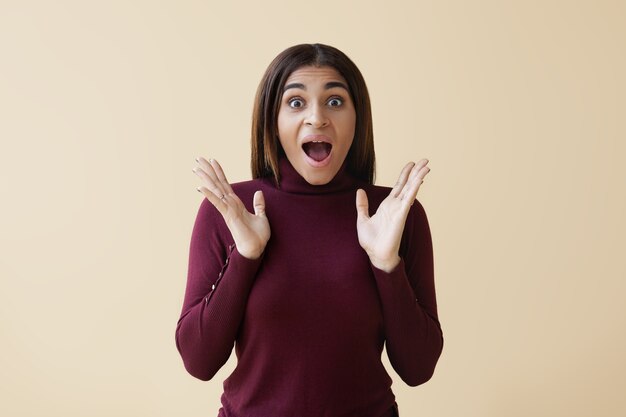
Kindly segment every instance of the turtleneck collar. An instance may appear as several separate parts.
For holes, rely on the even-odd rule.
[[[280,190],[285,192],[299,194],[326,194],[344,191],[355,190],[366,185],[366,183],[353,176],[348,172],[346,160],[345,159],[336,175],[329,183],[321,185],[313,185],[308,183],[294,168],[286,156],[280,155],[278,162],[280,177]]]

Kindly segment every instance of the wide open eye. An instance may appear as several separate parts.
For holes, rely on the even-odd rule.
[[[339,97],[332,97],[328,102],[328,104],[332,107],[338,107],[342,105],[343,103],[343,99]]]
[[[300,108],[304,106],[304,101],[299,98],[291,98],[288,103],[290,107],[295,108]]]

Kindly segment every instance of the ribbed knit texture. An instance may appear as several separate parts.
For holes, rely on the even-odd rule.
[[[319,187],[308,184],[283,156],[279,162],[281,181],[278,189],[270,178],[234,183],[232,187],[251,213],[254,191],[263,190],[272,235],[260,260],[250,260],[240,255],[219,212],[205,198],[200,205],[191,238],[186,293],[174,336],[186,370],[197,379],[210,380],[229,358],[234,344],[238,366],[223,384],[221,417],[390,417],[395,401],[390,378],[381,361],[384,342],[393,368],[405,383],[416,386],[430,379],[443,348],[443,336],[438,319],[434,280],[432,241],[425,211],[417,199],[409,212],[400,248],[401,263],[390,274],[375,268],[358,242],[356,226],[356,189],[363,188],[367,193],[372,215],[391,188],[365,184],[351,176],[344,165],[330,183]]]

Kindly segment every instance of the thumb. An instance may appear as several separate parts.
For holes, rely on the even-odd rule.
[[[261,190],[259,190],[255,192],[253,199],[253,204],[255,215],[266,217],[265,210],[265,201],[263,193]]]
[[[363,189],[358,189],[356,195],[356,206],[358,218],[356,220],[361,221],[369,219],[369,210],[368,199],[366,193]]]

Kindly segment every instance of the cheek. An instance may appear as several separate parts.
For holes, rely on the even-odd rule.
[[[356,127],[356,118],[354,114],[350,115],[346,115],[346,117],[341,120],[341,124],[342,136],[346,142],[351,142],[354,138]]]
[[[292,129],[293,131],[292,125],[293,127],[293,117],[289,117],[291,116],[286,112],[280,111],[278,115],[277,122],[277,128],[279,132],[283,132],[287,135]]]
[[[295,139],[297,135],[293,121],[287,116],[279,114],[277,124],[277,130],[279,141],[284,150],[289,150],[295,147],[297,141]]]

